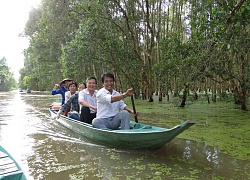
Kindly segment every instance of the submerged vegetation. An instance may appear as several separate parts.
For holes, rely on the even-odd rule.
[[[104,146],[98,146],[98,144],[62,126],[58,126],[56,122],[46,117],[49,123],[56,123],[57,129],[53,135],[54,143],[50,141],[44,146],[44,150],[41,152],[41,144],[31,160],[30,158],[28,163],[35,164],[38,170],[33,171],[35,180],[43,177],[43,179],[49,179],[56,176],[58,180],[67,178],[72,180],[85,179],[101,180],[105,179],[116,180],[144,180],[148,179],[153,180],[180,179],[219,179],[223,180],[234,179],[250,179],[249,132],[249,111],[241,111],[238,105],[233,105],[231,93],[225,96],[223,102],[219,100],[215,103],[207,103],[203,95],[199,95],[198,100],[193,101],[190,93],[188,97],[187,106],[183,108],[178,107],[182,99],[170,95],[169,102],[165,96],[162,102],[147,102],[143,100],[135,100],[135,107],[139,114],[138,118],[139,122],[166,127],[172,127],[186,120],[196,120],[196,124],[185,131],[161,148],[150,150],[129,150],[115,149]],[[36,107],[44,107],[43,111],[47,114],[48,112],[47,108],[49,103],[56,98],[47,93],[46,96],[35,96],[36,101],[28,95],[25,99],[26,103]],[[125,101],[131,107],[131,99],[126,97]],[[40,159],[40,157],[47,157],[46,161]],[[152,97],[157,100],[158,96],[155,95]],[[56,138],[58,134],[60,138]]]
[[[157,102],[146,103],[142,100],[136,100],[136,108],[139,113],[139,117],[138,118],[140,122],[166,127],[172,127],[186,120],[195,120],[196,124],[179,135],[178,137],[195,141],[200,143],[204,143],[210,146],[218,148],[221,151],[237,159],[246,160],[250,160],[250,118],[250,111],[240,111],[238,105],[234,105],[230,100],[230,93],[228,96],[228,101],[218,101],[215,103],[209,103],[202,101],[202,95],[201,100],[193,101],[188,101],[188,105],[184,108],[176,106],[181,101],[173,97],[169,101],[165,100],[161,103]],[[153,97],[157,99],[157,96]]]

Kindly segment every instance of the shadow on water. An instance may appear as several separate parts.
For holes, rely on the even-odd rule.
[[[205,144],[195,142],[176,138],[168,144],[158,149],[148,150],[122,150],[109,148],[98,144],[64,127],[49,117],[48,106],[58,97],[52,96],[47,92],[34,92],[27,94],[19,94],[13,91],[11,94],[7,93],[1,93],[0,100],[0,139],[1,143],[6,144],[21,162],[30,178],[31,179],[100,179],[104,180],[107,179],[250,179],[249,170],[249,162],[237,160],[226,155],[216,149]]]

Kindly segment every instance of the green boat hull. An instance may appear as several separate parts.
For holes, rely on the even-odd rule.
[[[15,160],[8,152],[8,151],[1,146],[0,147],[0,179],[3,180],[26,180],[26,179],[25,175],[23,171],[19,165]]]
[[[99,129],[92,127],[92,125],[75,120],[65,116],[61,115],[59,119],[56,119],[59,123],[75,132],[80,134],[90,139],[100,143],[106,146],[117,148],[126,149],[143,149],[158,148],[164,145],[169,142],[178,135],[185,130],[191,126],[196,123],[193,121],[187,121],[180,124],[170,129],[147,125],[146,124],[131,122],[129,130],[107,130]],[[54,118],[56,116],[57,110],[53,110],[49,109],[52,117]]]

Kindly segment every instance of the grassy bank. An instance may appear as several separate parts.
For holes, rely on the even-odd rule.
[[[149,102],[146,100],[135,100],[136,109],[139,113],[138,120],[143,123],[151,124],[163,127],[171,127],[187,120],[195,120],[196,124],[177,137],[192,140],[216,147],[221,151],[238,159],[246,160],[250,160],[250,111],[242,111],[231,101],[218,101],[215,103],[212,102],[209,104],[204,100],[193,101],[189,100],[186,108],[179,108],[178,106],[180,99],[176,98],[170,98],[170,102],[165,99],[160,103],[157,96],[154,97],[155,102]],[[131,107],[132,107],[130,99],[126,99],[126,103]]]

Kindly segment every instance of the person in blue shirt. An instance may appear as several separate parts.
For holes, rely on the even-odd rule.
[[[52,96],[53,95],[61,94],[62,98],[62,105],[64,104],[65,100],[65,92],[69,91],[68,90],[68,86],[71,82],[72,83],[73,80],[69,78],[66,78],[62,80],[59,85],[57,84],[56,83],[52,91],[51,92]]]

